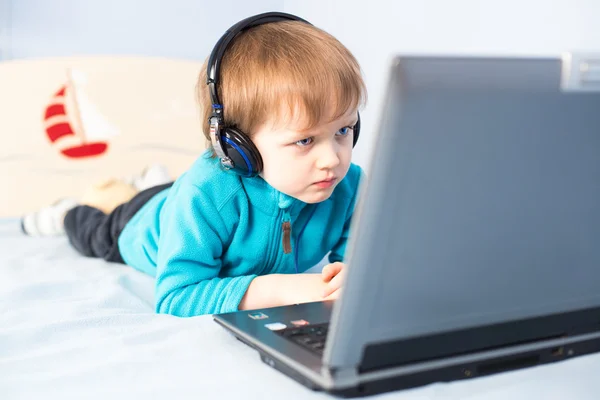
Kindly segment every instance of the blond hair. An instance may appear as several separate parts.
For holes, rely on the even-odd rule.
[[[258,126],[267,122],[272,122],[277,125],[291,122],[290,118],[294,118],[306,129],[311,129],[326,119],[335,120],[351,110],[360,108],[366,101],[366,89],[358,63],[350,51],[331,35],[311,25],[296,21],[286,21],[261,25],[244,32],[236,37],[225,52],[221,65],[218,89],[219,98],[223,104],[225,125],[236,127],[251,136]],[[206,78],[206,60],[199,75],[197,89],[205,137],[210,141],[208,120],[211,114],[211,103]]]

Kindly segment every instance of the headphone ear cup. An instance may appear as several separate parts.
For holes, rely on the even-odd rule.
[[[353,147],[355,146],[358,141],[360,132],[361,121],[360,119],[360,115],[358,112],[357,116],[358,115],[357,123],[355,125],[353,129]]]
[[[261,155],[256,147],[249,137],[237,128],[232,127],[224,129],[221,135],[221,140],[223,144],[226,155],[233,161],[233,166],[232,170],[240,175],[249,177],[258,175],[263,170],[263,163]]]

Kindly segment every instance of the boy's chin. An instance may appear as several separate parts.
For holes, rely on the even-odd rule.
[[[334,190],[323,190],[316,192],[308,193],[304,193],[298,196],[294,196],[299,200],[305,203],[310,204],[314,204],[322,202],[330,198]]]

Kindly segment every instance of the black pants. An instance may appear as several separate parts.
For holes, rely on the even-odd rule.
[[[87,257],[102,258],[107,261],[112,262],[124,263],[118,248],[118,238],[127,223],[153,196],[172,185],[172,182],[146,189],[137,194],[129,201],[116,207],[110,214],[106,214],[102,211],[96,208],[84,205],[73,208],[66,215],[64,221],[65,230],[70,243],[78,252]]]

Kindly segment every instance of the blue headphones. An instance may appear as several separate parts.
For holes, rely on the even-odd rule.
[[[224,54],[229,45],[236,36],[246,30],[264,24],[282,21],[299,21],[310,24],[305,20],[291,14],[276,12],[269,12],[247,18],[230,27],[216,44],[212,51],[207,64],[207,78],[212,106],[212,113],[209,118],[210,134],[211,141],[216,154],[219,158],[222,166],[243,176],[251,177],[259,174],[263,168],[263,161],[261,156],[250,137],[234,126],[224,126],[223,107],[218,96],[217,89],[220,73],[220,65]],[[360,130],[360,114],[353,130],[353,147],[357,143]]]

